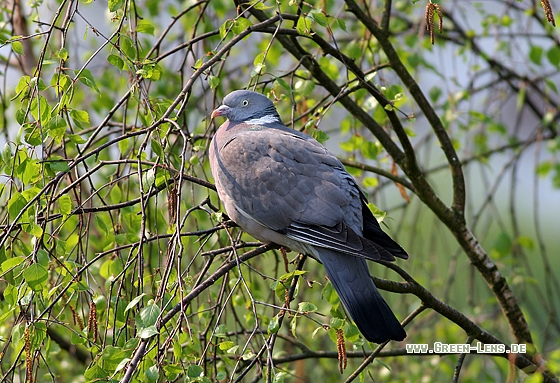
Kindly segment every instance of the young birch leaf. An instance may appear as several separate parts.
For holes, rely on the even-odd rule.
[[[126,65],[124,61],[120,56],[111,54],[107,57],[107,61],[112,65],[116,67],[121,70],[122,70],[126,69]]]
[[[214,89],[219,85],[220,81],[219,77],[211,75],[211,76],[208,77],[208,82],[211,89]]]
[[[541,63],[543,52],[543,48],[539,46],[533,45],[530,50],[529,57],[532,62],[537,65],[540,65]]]
[[[160,308],[155,304],[150,304],[141,310],[139,314],[143,324],[146,327],[150,326],[155,325],[159,316],[161,312]]]
[[[237,35],[241,33],[251,26],[252,25],[251,21],[245,18],[238,18],[234,23],[232,27],[232,31]]]
[[[311,19],[305,16],[300,16],[296,24],[296,29],[299,34],[306,36],[310,36],[311,34]]]
[[[43,284],[48,278],[48,273],[45,267],[36,263],[32,263],[29,267],[25,268],[23,272],[23,276],[25,280],[33,291],[39,291],[43,289]]]
[[[268,327],[268,332],[269,334],[273,334],[277,332],[279,330],[280,326],[279,318],[278,315],[275,315],[270,321]]]
[[[147,326],[149,327],[142,328],[138,333],[138,337],[140,337],[142,339],[146,339],[158,334],[158,332],[155,326]]]
[[[109,10],[110,12],[114,12],[116,11],[123,6],[124,2],[124,0],[108,0],[108,4]]]
[[[137,26],[137,32],[140,33],[148,34],[153,36],[154,34],[155,28],[153,24],[148,21],[147,21],[143,20],[145,21],[140,21]]]
[[[66,194],[63,194],[58,200],[58,206],[59,204],[60,211],[63,215],[67,215],[71,214],[72,210],[72,202],[70,196]]]
[[[23,46],[21,42],[19,41],[14,41],[11,43],[12,49],[16,54],[22,54],[22,56],[24,52],[23,50]]]

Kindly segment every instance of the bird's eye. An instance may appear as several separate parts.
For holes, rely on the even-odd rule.
[[[242,106],[248,106],[249,102],[247,99],[244,99],[242,102]]]

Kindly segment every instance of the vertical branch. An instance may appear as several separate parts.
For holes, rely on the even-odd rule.
[[[363,25],[375,36],[388,58],[393,69],[407,88],[418,105],[430,123],[440,143],[451,169],[453,184],[453,199],[452,208],[455,219],[464,220],[463,216],[464,212],[466,195],[465,188],[465,183],[461,163],[449,136],[437,114],[414,79],[410,74],[402,62],[397,52],[389,40],[389,33],[379,28],[375,21],[368,17],[358,5],[352,0],[345,0],[350,12],[354,14]]]

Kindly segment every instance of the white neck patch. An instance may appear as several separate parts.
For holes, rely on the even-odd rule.
[[[245,121],[244,123],[251,125],[261,125],[271,123],[281,122],[279,118],[273,115],[265,115],[265,116],[258,118]]]

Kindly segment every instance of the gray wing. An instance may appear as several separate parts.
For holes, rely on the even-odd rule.
[[[344,217],[343,207],[349,205],[350,197],[343,187],[341,179],[333,171],[333,166],[342,166],[338,160],[330,154],[318,143],[290,133],[274,129],[245,130],[231,136],[217,151],[218,180],[223,190],[235,203],[243,211],[262,224],[276,231],[284,231],[294,220],[319,225],[333,226]]]
[[[278,129],[254,129],[233,134],[218,145],[217,140],[212,144],[221,146],[213,148],[216,156],[215,164],[220,170],[214,175],[222,190],[234,202],[237,209],[262,225],[298,241],[376,260],[394,260],[393,255],[382,247],[362,237],[362,204],[360,192],[351,176],[344,170],[343,165],[318,142],[306,136]]]

